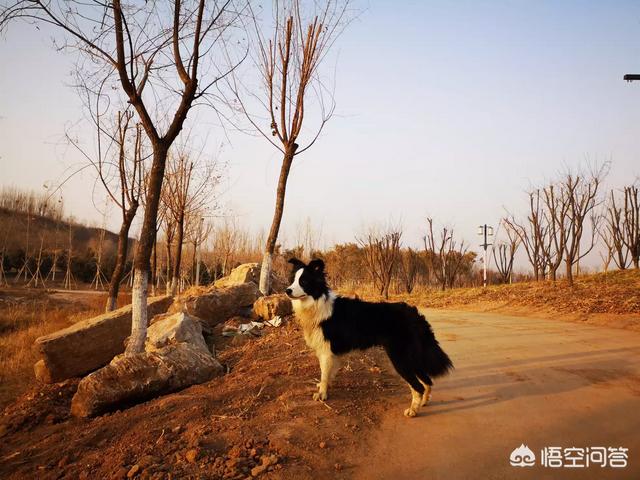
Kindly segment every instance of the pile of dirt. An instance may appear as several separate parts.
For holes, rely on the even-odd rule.
[[[340,478],[348,475],[351,453],[387,407],[389,399],[400,390],[404,390],[380,349],[350,357],[338,375],[327,403],[315,402],[311,399],[320,372],[315,357],[304,345],[301,332],[295,321],[288,319],[280,328],[267,328],[261,337],[236,346],[218,335],[218,357],[228,371],[226,375],[167,396],[89,420],[72,418],[68,412],[77,383],[73,382],[37,387],[19,399],[0,419],[0,477],[5,478],[228,478]]]

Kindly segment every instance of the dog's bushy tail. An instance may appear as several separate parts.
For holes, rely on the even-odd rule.
[[[445,375],[454,368],[452,361],[440,346],[435,338],[429,343],[424,350],[424,362],[427,373],[431,377],[436,377]]]
[[[445,375],[454,368],[453,363],[449,357],[444,351],[435,337],[431,326],[425,317],[416,308],[415,310],[421,321],[423,330],[422,345],[422,357],[423,367],[431,378]]]

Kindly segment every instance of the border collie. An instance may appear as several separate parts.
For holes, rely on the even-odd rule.
[[[329,288],[325,279],[324,262],[318,259],[311,261],[308,265],[293,257],[289,262],[293,265],[291,285],[285,291],[291,300],[295,314],[302,327],[306,344],[315,351],[320,364],[321,378],[314,400],[326,400],[328,387],[339,368],[339,356],[354,350],[363,350],[375,346],[383,346],[398,374],[409,384],[412,396],[411,405],[403,412],[406,417],[414,417],[419,407],[427,404],[431,396],[432,378],[443,375],[453,368],[451,360],[439,345],[429,324],[416,308],[405,303],[375,303],[337,296]]]

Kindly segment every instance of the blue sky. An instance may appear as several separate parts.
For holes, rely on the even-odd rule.
[[[368,224],[393,219],[405,225],[405,244],[417,246],[424,231],[426,215],[456,228],[470,243],[478,243],[475,233],[478,223],[496,224],[506,208],[518,213],[525,209],[524,189],[552,177],[565,166],[577,166],[586,159],[613,161],[607,184],[616,188],[640,175],[640,84],[622,82],[623,73],[640,72],[640,2],[493,1],[401,2],[371,0],[360,16],[340,38],[326,71],[331,73],[336,65],[336,113],[316,145],[297,159],[291,174],[283,225],[285,240],[293,240],[295,228],[307,219],[323,231],[325,243],[349,241]],[[80,103],[69,84],[72,59],[53,50],[46,34],[24,25],[15,25],[0,41],[0,151],[1,183],[41,189],[44,182],[58,179],[63,169],[82,160],[61,141],[66,126],[82,119]],[[229,144],[215,127],[210,129],[208,147],[213,153],[223,142],[222,159],[230,163],[222,203],[239,218],[239,222],[256,231],[270,225],[280,159],[272,147],[262,139],[231,133]],[[92,176],[87,173],[71,181],[64,190],[68,212],[84,219],[101,220],[92,204]],[[201,109],[191,118],[202,132],[215,122],[210,112]],[[110,226],[118,225],[115,212]]]

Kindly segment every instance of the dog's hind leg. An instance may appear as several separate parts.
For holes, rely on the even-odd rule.
[[[422,372],[418,372],[417,375],[419,380],[424,387],[425,391],[422,395],[421,404],[420,406],[426,406],[431,399],[431,392],[433,383],[430,377]]]
[[[426,406],[429,402],[431,399],[431,394],[432,386],[427,384],[424,384],[425,391],[422,395],[421,402],[420,406]]]
[[[412,399],[410,407],[404,410],[404,415],[408,417],[415,417],[417,414],[418,408],[421,406],[424,393],[414,389],[414,387],[410,384],[410,388],[412,396]]]
[[[409,385],[411,390],[412,398],[411,404],[409,408],[405,409],[404,415],[408,417],[415,417],[418,409],[421,405],[425,388],[414,372],[410,368],[410,362],[405,358],[396,354],[394,351],[386,350],[395,369]]]

